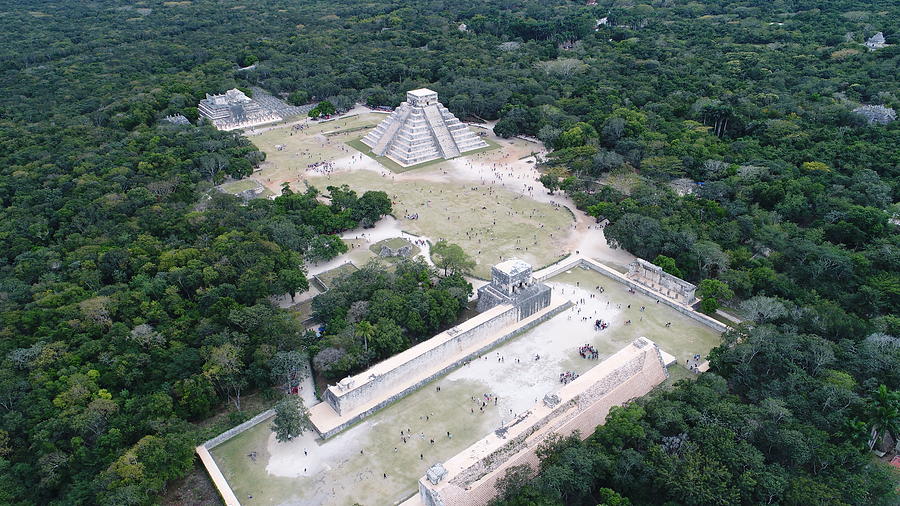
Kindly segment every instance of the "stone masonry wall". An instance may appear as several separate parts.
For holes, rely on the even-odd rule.
[[[261,413],[246,421],[234,427],[211,439],[201,445],[207,449],[211,449],[217,446],[273,416],[275,415],[274,408]]]
[[[349,411],[356,407],[364,404],[408,378],[410,374],[428,368],[430,364],[444,359],[462,351],[476,341],[494,330],[511,325],[516,321],[517,313],[515,307],[510,307],[507,311],[467,331],[462,332],[443,343],[419,355],[403,364],[376,378],[346,392],[339,392],[334,396],[338,406],[337,413],[343,413]]]
[[[420,482],[420,497],[427,506],[477,506],[489,503],[497,494],[496,482],[504,476],[506,470],[514,466],[527,464],[535,474],[540,463],[536,453],[537,448],[552,432],[567,436],[578,430],[583,440],[604,422],[611,407],[624,404],[647,393],[666,378],[667,374],[659,359],[654,360],[652,356],[656,349],[649,350],[630,360],[571,400],[560,405],[548,416],[538,422],[521,437],[516,438],[453,478],[438,490],[432,490],[424,478]]]
[[[516,328],[511,331],[498,336],[472,353],[462,356],[457,360],[416,383],[389,397],[363,412],[330,430],[320,434],[325,439],[337,434],[360,421],[375,412],[417,390],[437,377],[444,375],[461,366],[466,362],[487,352],[498,345],[530,329],[572,306],[570,302],[566,302],[541,316]],[[441,349],[436,347],[432,352],[421,356],[422,360],[416,360],[420,367],[427,367],[426,362],[442,358],[440,353],[434,355],[433,351]],[[482,330],[481,326],[471,329],[469,333],[481,329],[482,334],[497,327],[493,325]],[[512,314],[515,315],[515,308],[511,308]],[[506,317],[509,312],[504,312],[502,316]],[[449,351],[444,353],[453,353]]]
[[[622,274],[607,267],[603,267],[582,258],[578,258],[561,262],[549,270],[541,271],[540,276],[535,278],[542,282],[556,275],[577,266],[593,270],[627,286],[636,291],[657,299],[682,314],[720,332],[724,332],[729,328],[725,324],[704,314],[699,313],[667,297],[661,297],[660,294],[626,277]]]

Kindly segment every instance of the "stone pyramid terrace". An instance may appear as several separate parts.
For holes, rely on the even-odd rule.
[[[446,159],[454,158],[462,153],[486,147],[487,143],[456,118],[446,107],[439,103],[437,92],[423,88],[407,92],[407,99],[386,119],[364,137],[361,141],[371,148],[373,153],[378,156],[385,156],[405,167],[441,158]]]

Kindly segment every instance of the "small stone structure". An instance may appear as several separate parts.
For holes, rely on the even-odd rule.
[[[642,336],[573,381],[547,396],[510,424],[480,440],[447,461],[431,467],[426,475],[419,480],[419,496],[409,500],[408,504],[423,504],[427,506],[475,506],[487,504],[498,494],[497,483],[511,467],[524,464],[536,472],[540,463],[535,450],[553,434],[567,436],[578,430],[581,438],[589,437],[598,425],[603,424],[611,407],[624,404],[647,393],[668,377],[658,346]]]
[[[478,289],[478,296],[477,311],[482,312],[502,304],[509,304],[515,307],[519,314],[519,319],[525,318],[550,304],[551,290],[548,286],[535,280],[531,265],[518,259],[510,259],[492,267],[492,281]]]
[[[191,124],[187,117],[181,114],[177,114],[173,115],[170,115],[163,118],[162,120],[170,123],[174,125],[189,125]]]
[[[853,112],[862,116],[866,119],[867,123],[871,125],[876,124],[886,124],[890,123],[896,119],[897,115],[894,109],[881,105],[865,105],[855,108]]]
[[[865,46],[871,51],[883,48],[887,46],[885,36],[884,38],[883,32],[878,32],[871,37],[865,42]]]
[[[670,274],[663,271],[662,267],[656,265],[643,259],[638,258],[630,264],[627,278],[652,289],[678,302],[688,305],[694,304],[697,300],[695,294],[696,286]]]
[[[458,156],[462,153],[489,146],[439,102],[437,92],[423,88],[407,92],[407,99],[384,120],[372,130],[361,141],[372,149],[372,153],[378,156],[385,156],[405,167],[422,163],[441,158],[448,159]]]
[[[404,239],[398,239],[394,241],[384,241],[381,245],[380,251],[378,252],[379,256],[384,258],[393,257],[409,257],[413,251],[413,245]],[[398,244],[401,242],[402,240],[402,244]]]
[[[200,116],[208,120],[219,130],[232,130],[283,120],[282,116],[271,110],[265,108],[238,89],[230,89],[225,94],[217,95],[211,95],[207,94],[205,99],[200,101],[198,108]]]

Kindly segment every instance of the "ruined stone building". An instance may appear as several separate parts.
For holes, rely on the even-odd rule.
[[[546,285],[535,280],[531,265],[518,259],[510,259],[492,267],[492,281],[478,289],[477,311],[482,312],[502,304],[509,304],[515,306],[519,314],[519,319],[525,318],[549,305],[552,290]]]
[[[677,277],[663,271],[662,267],[656,265],[643,259],[638,258],[628,265],[629,270],[626,276],[627,278],[662,294],[682,304],[691,305],[698,301],[695,295],[696,286]]]
[[[883,32],[878,32],[871,37],[865,42],[865,46],[871,51],[883,48],[887,46],[885,36],[884,38]]]
[[[441,158],[446,159],[454,158],[462,153],[486,147],[487,143],[472,131],[439,102],[437,92],[423,88],[407,92],[407,99],[388,117],[367,134],[362,140],[378,156],[385,156],[403,166],[410,166]]]
[[[269,109],[265,108],[238,89],[232,89],[221,95],[211,95],[207,94],[205,99],[200,101],[198,108],[200,116],[208,120],[219,130],[234,130],[282,120],[282,116]]]

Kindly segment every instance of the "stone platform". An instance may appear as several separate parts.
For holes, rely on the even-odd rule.
[[[528,330],[571,306],[571,301],[558,297],[552,297],[548,306],[521,320],[517,319],[519,312],[516,306],[506,304],[495,307],[468,320],[463,323],[382,362],[355,376],[342,380],[341,384],[329,387],[325,394],[325,401],[310,409],[312,423],[323,438],[329,438],[440,376],[487,352],[492,348]]]

